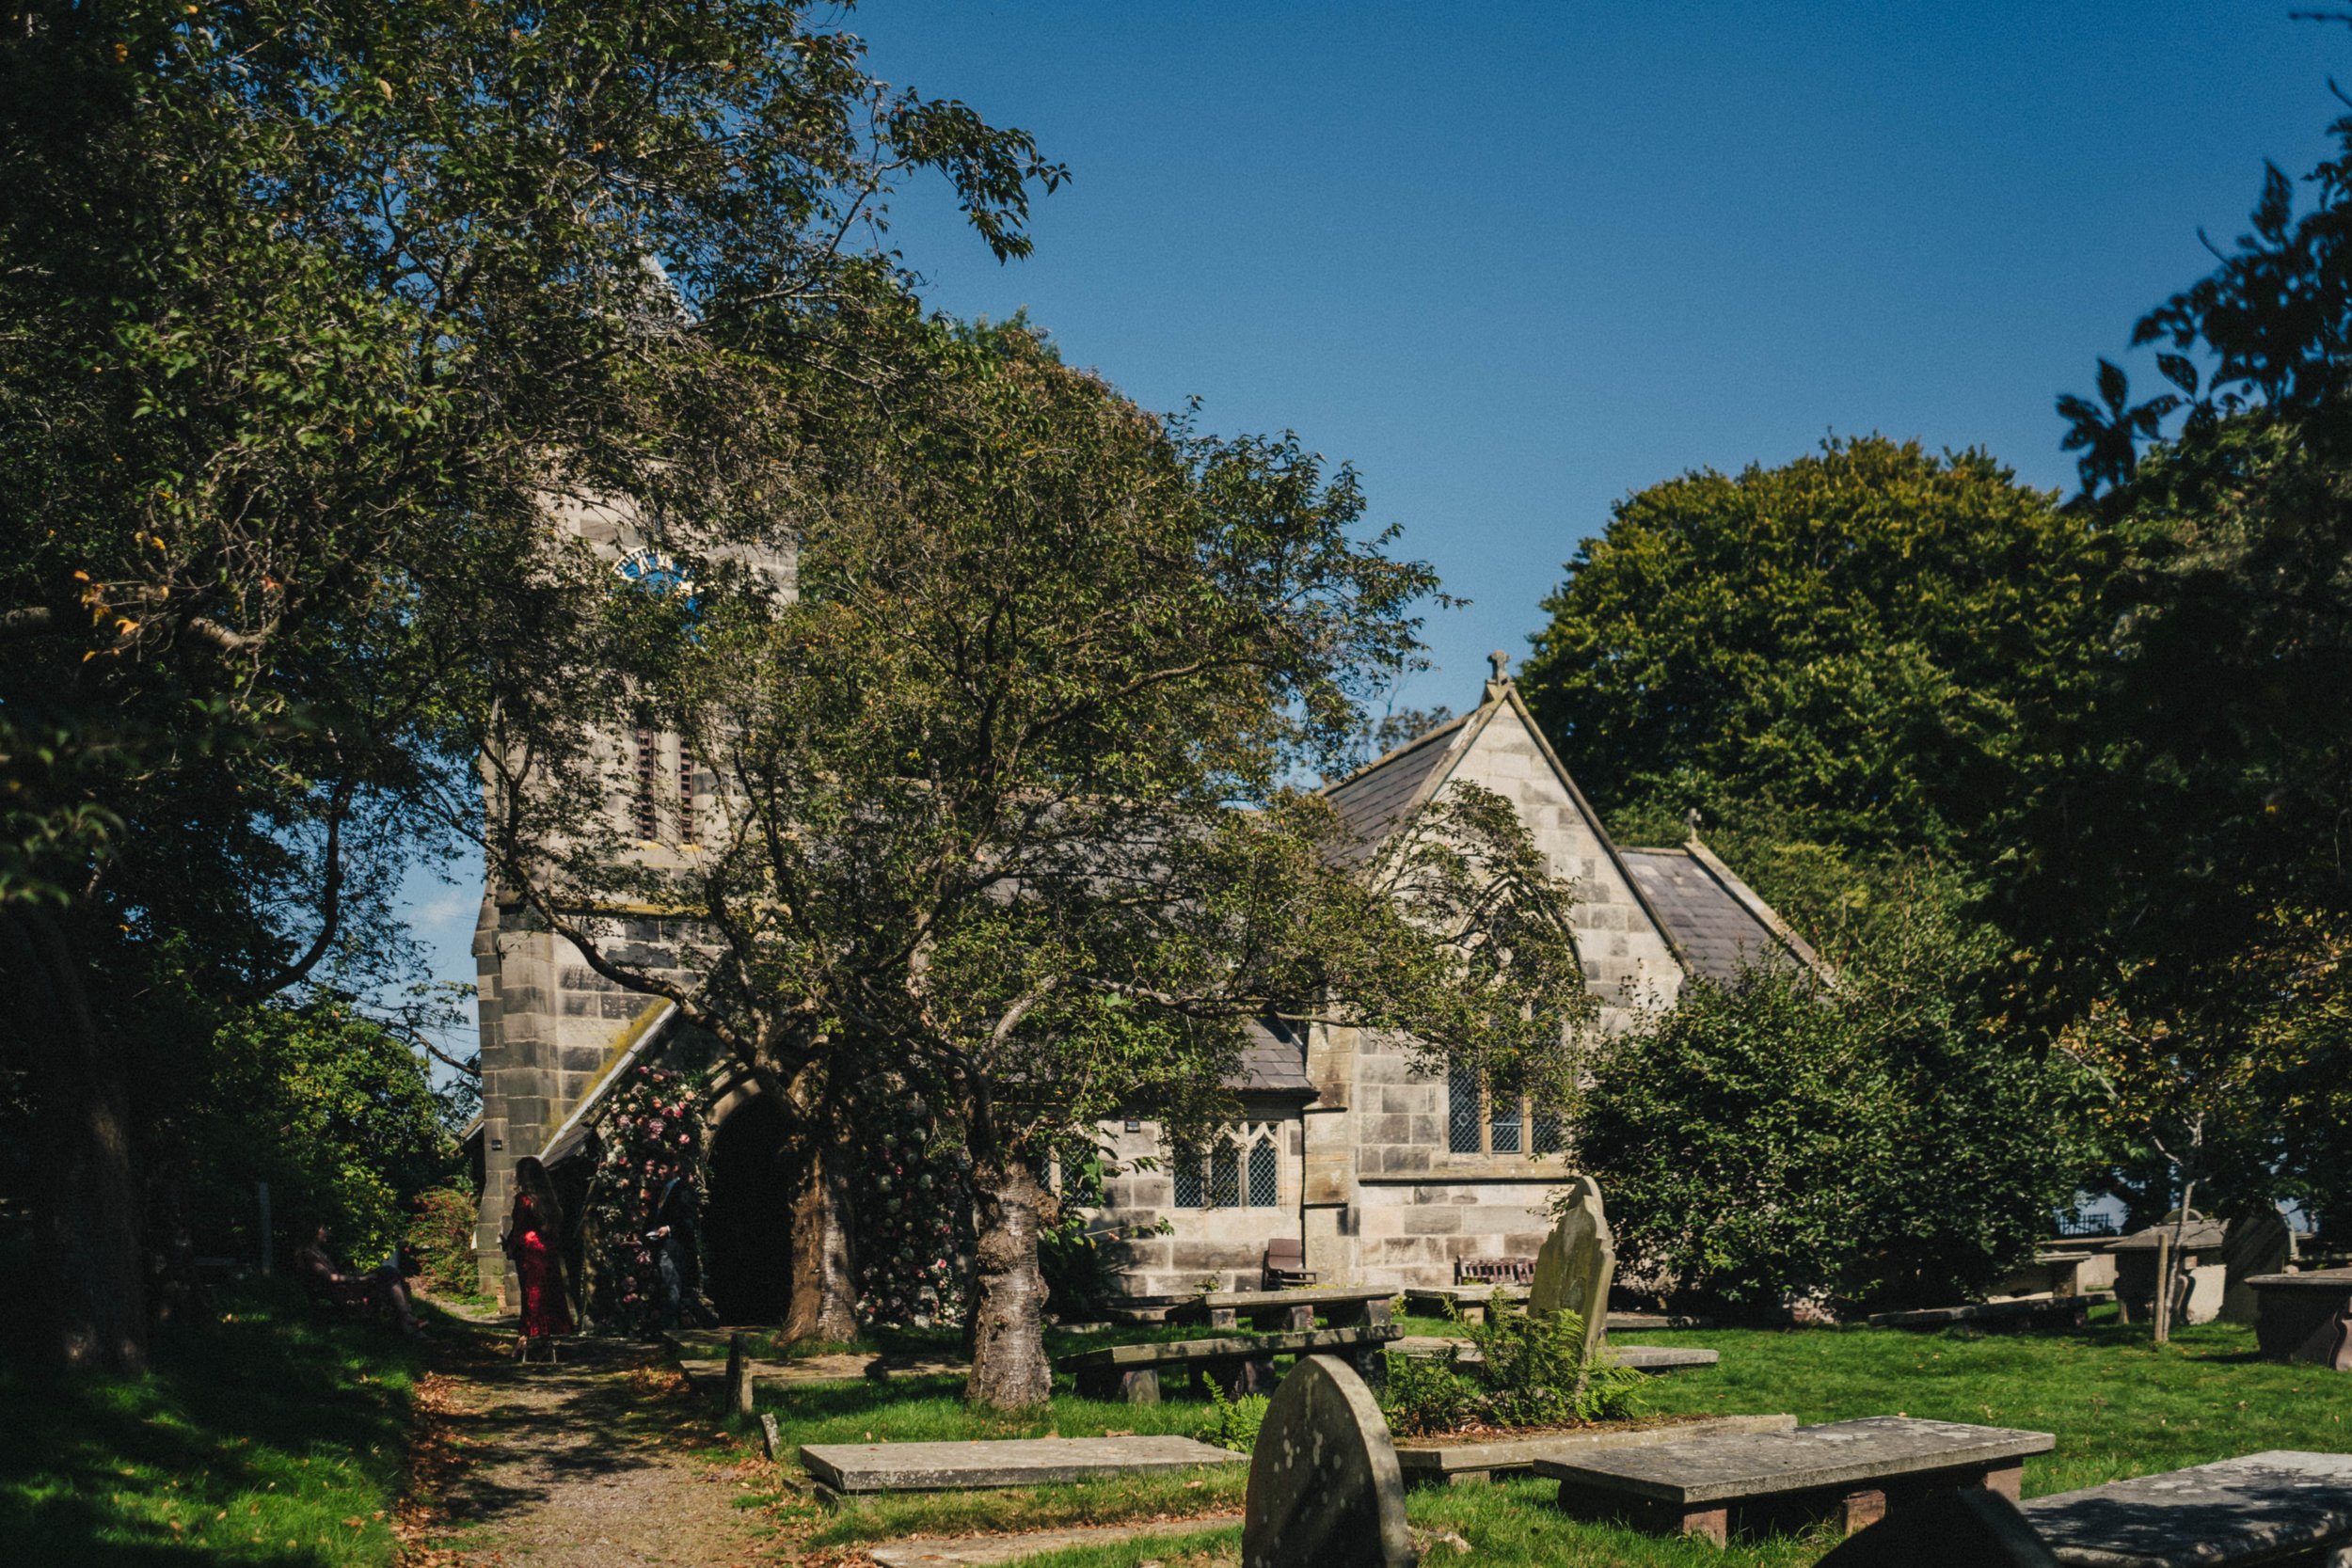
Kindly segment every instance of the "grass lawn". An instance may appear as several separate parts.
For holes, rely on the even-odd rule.
[[[226,1323],[167,1329],[155,1339],[152,1370],[141,1377],[57,1380],[0,1363],[0,1538],[7,1561],[110,1567],[269,1563],[283,1568],[388,1564],[395,1552],[390,1520],[403,1467],[410,1395],[421,1367],[417,1348],[373,1326],[315,1323],[291,1287],[225,1295]]]
[[[1622,1336],[1630,1342],[1702,1346],[1722,1352],[1721,1367],[1653,1380],[1645,1392],[1651,1414],[1789,1412],[1807,1423],[1887,1413],[2051,1432],[2057,1451],[2026,1464],[2027,1497],[2274,1448],[2352,1451],[2352,1377],[2256,1361],[2251,1330],[2223,1323],[2182,1330],[2169,1348],[2152,1347],[2145,1329],[2097,1319],[2084,1331],[2026,1335],[1855,1329],[1787,1331],[1644,1331]],[[1474,1548],[1466,1558],[1440,1547],[1424,1560],[1473,1568],[1645,1568],[1704,1563],[1731,1568],[1811,1564],[1826,1547],[1826,1538],[1736,1539],[1729,1550],[1565,1519],[1554,1507],[1551,1486],[1532,1480],[1409,1493],[1408,1518],[1418,1531],[1458,1534]],[[1059,1392],[1049,1410],[1017,1418],[979,1416],[961,1407],[958,1379],[937,1378],[876,1383],[809,1384],[761,1390],[788,1442],[929,1440],[1126,1432],[1195,1433],[1211,1413],[1205,1401],[1184,1393],[1157,1407],[1101,1403]],[[1246,1478],[1239,1466],[1193,1478],[850,1501],[833,1513],[781,1500],[793,1535],[813,1549],[925,1534],[1019,1529],[1238,1508]],[[1126,1568],[1150,1560],[1170,1568],[1231,1568],[1239,1532],[1230,1527],[1192,1536],[1057,1553],[1028,1560],[1035,1568]],[[1440,1321],[1402,1320],[1408,1333],[1443,1332]],[[1056,1340],[1056,1354],[1113,1338]]]

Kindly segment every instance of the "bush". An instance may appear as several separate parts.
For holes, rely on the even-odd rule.
[[[452,1185],[431,1189],[418,1196],[405,1239],[406,1250],[419,1267],[419,1276],[424,1285],[437,1293],[463,1296],[476,1294],[480,1281],[474,1248],[479,1204],[471,1191]]]
[[[1844,958],[1834,987],[1788,972],[1748,972],[1731,986],[1687,980],[1677,1005],[1597,1048],[1577,1145],[1606,1196],[1620,1260],[1619,1277],[1733,1317],[1779,1320],[1817,1303],[1887,1307],[1976,1299],[2030,1249],[2057,1205],[2072,1194],[2090,1156],[2079,1083],[2061,1061],[2040,1057],[1970,1002],[1982,961],[1930,907],[1911,905],[1908,927]]]
[[[1451,1348],[1443,1359],[1390,1355],[1383,1408],[1395,1433],[1410,1437],[1458,1431],[1474,1424],[1506,1429],[1567,1425],[1625,1418],[1636,1413],[1642,1375],[1606,1362],[1588,1363],[1581,1359],[1585,1326],[1580,1315],[1569,1311],[1536,1313],[1512,1309],[1507,1302],[1492,1302],[1486,1323],[1466,1327],[1479,1359],[1465,1364]]]

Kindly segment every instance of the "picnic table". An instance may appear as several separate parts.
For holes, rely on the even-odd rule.
[[[1145,1404],[1160,1402],[1162,1373],[1196,1368],[1203,1376],[1216,1378],[1230,1397],[1271,1389],[1276,1381],[1272,1362],[1277,1354],[1339,1354],[1347,1357],[1364,1377],[1375,1375],[1382,1348],[1401,1335],[1402,1329],[1386,1323],[1112,1346],[1057,1358],[1056,1369],[1074,1374],[1081,1397]]]
[[[1202,1321],[1214,1328],[1235,1328],[1245,1319],[1254,1327],[1302,1331],[1311,1328],[1318,1310],[1335,1326],[1351,1325],[1378,1326],[1391,1323],[1391,1304],[1398,1290],[1393,1286],[1337,1286],[1278,1291],[1205,1292],[1168,1311],[1168,1322]]]
[[[1801,1428],[1789,1433],[1716,1435],[1649,1447],[1536,1460],[1535,1473],[1560,1482],[1560,1506],[1575,1513],[1611,1518],[1661,1533],[1680,1531],[1724,1544],[1733,1509],[1762,1513],[1774,1524],[1800,1524],[1826,1513],[1849,1532],[1872,1523],[1891,1506],[1935,1491],[1982,1486],[2017,1499],[2025,1456],[2049,1451],[2055,1444],[2050,1433],[1883,1416]]]

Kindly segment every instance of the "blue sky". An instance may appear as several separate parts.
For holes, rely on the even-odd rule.
[[[2225,242],[2241,230],[2266,157],[2300,175],[2326,146],[2331,71],[2352,75],[2352,31],[2288,20],[2315,0],[2038,4],[1327,5],[1112,0],[872,0],[849,16],[879,74],[1029,130],[1074,179],[1036,209],[1034,257],[999,267],[932,183],[896,199],[893,236],[936,307],[967,316],[1027,310],[1065,352],[1154,409],[1200,397],[1212,430],[1295,430],[1316,450],[1359,467],[1373,506],[1471,608],[1431,615],[1434,670],[1409,684],[1402,704],[1468,705],[1490,648],[1520,656],[1563,563],[1627,493],[1690,468],[1788,461],[1833,432],[1917,437],[1932,448],[1983,446],[2040,486],[2071,485],[2053,394],[2089,387],[2095,356],[2120,356],[2136,315],[2209,267],[2199,227]],[[479,887],[412,884],[417,927],[445,978],[472,978],[467,944]]]

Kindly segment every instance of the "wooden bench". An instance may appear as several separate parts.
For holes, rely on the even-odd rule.
[[[1337,1354],[1347,1357],[1367,1378],[1377,1374],[1382,1348],[1402,1334],[1394,1325],[1381,1324],[1115,1346],[1057,1358],[1056,1369],[1074,1374],[1081,1397],[1145,1404],[1160,1402],[1162,1373],[1191,1369],[1216,1381],[1229,1396],[1270,1390],[1276,1381],[1272,1361],[1279,1354]]]
[[[2018,1497],[2024,1458],[2055,1447],[2049,1433],[1883,1416],[1801,1428],[1787,1433],[1732,1434],[1534,1462],[1535,1473],[1559,1482],[1561,1507],[1579,1515],[1607,1518],[1661,1533],[1683,1532],[1724,1544],[1735,1508],[1767,1528],[1799,1528],[1825,1515],[1848,1532],[1871,1524],[1894,1505],[1942,1490],[1986,1486],[2013,1501]]]
[[[1533,1285],[1536,1260],[1534,1257],[1460,1258],[1455,1263],[1455,1283],[1460,1284],[1494,1284]]]
[[[1391,1304],[1397,1289],[1386,1286],[1325,1286],[1295,1290],[1269,1291],[1220,1291],[1204,1293],[1169,1311],[1168,1322],[1202,1321],[1214,1328],[1235,1328],[1245,1320],[1260,1329],[1308,1330],[1319,1310],[1334,1326],[1352,1325],[1379,1326],[1391,1323]]]
[[[1303,1244],[1299,1240],[1292,1238],[1275,1238],[1268,1242],[1262,1259],[1262,1285],[1264,1290],[1278,1291],[1314,1286],[1319,1275],[1305,1269]]]
[[[1946,1495],[1907,1507],[1851,1539],[1822,1560],[1820,1568],[2313,1568],[2341,1560],[2340,1551],[2352,1544],[2352,1455],[2274,1450],[2011,1504],[1998,1497]]]

